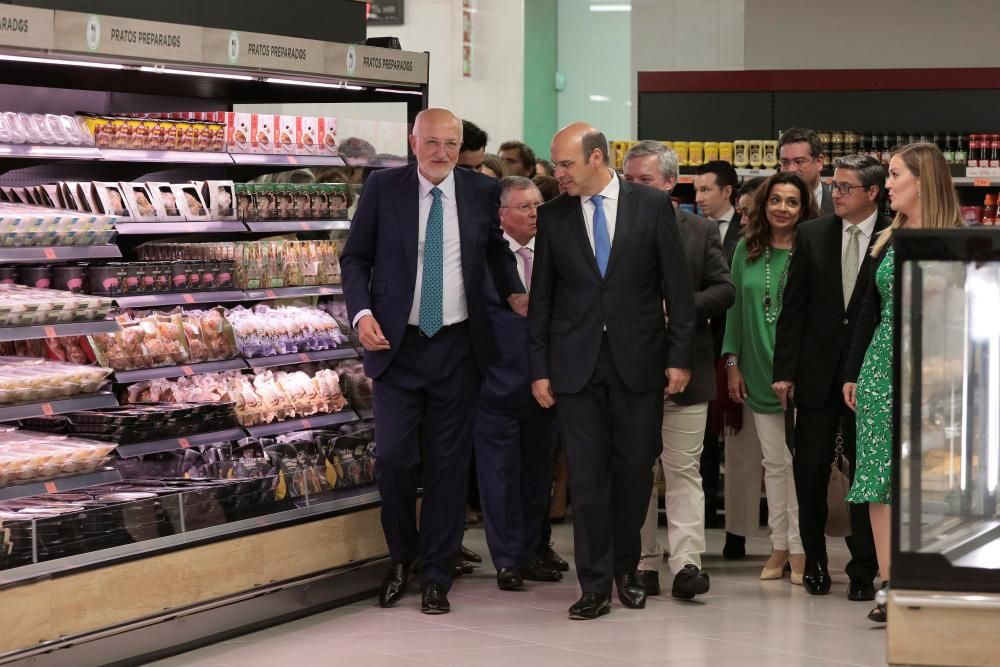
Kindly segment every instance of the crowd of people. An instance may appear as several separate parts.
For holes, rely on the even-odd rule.
[[[832,591],[826,536],[848,536],[848,599],[872,602],[877,578],[887,588],[890,576],[894,231],[901,228],[943,229],[963,224],[944,156],[933,144],[910,144],[895,152],[887,169],[869,156],[851,155],[836,159],[831,182],[820,179],[826,161],[815,131],[795,127],[780,136],[778,173],[741,184],[732,165],[717,160],[699,167],[693,181],[701,216],[676,207],[670,196],[679,179],[677,155],[659,141],[641,141],[626,153],[621,176],[610,168],[606,136],[583,122],[564,127],[552,138],[549,163],[520,141],[503,142],[497,156],[486,153],[487,133],[443,108],[419,113],[409,142],[417,164],[372,173],[365,183],[341,261],[346,303],[365,350],[365,369],[374,382],[378,474],[383,526],[393,564],[381,588],[379,604],[394,606],[419,575],[423,613],[447,613],[453,578],[480,557],[461,546],[470,474],[477,481],[489,552],[501,591],[521,591],[526,582],[558,582],[570,565],[553,550],[549,512],[557,450],[568,462],[576,574],[583,595],[568,609],[573,620],[609,614],[614,590],[624,607],[643,608],[648,595],[661,595],[658,565],[668,553],[672,597],[687,601],[710,591],[710,577],[704,570],[706,503],[719,482],[719,451],[725,453],[725,559],[746,558],[746,538],[757,534],[761,480],[765,489],[771,550],[759,578],[789,581],[818,596]],[[831,465],[847,459],[851,486],[843,504],[828,499]],[[657,471],[663,471],[667,548],[658,543]],[[886,622],[886,606],[878,603],[867,613],[874,622]],[[891,221],[879,212],[885,196],[895,216]]]

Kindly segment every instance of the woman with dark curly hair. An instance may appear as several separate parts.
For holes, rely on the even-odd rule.
[[[758,435],[763,457],[765,488],[768,500],[768,523],[773,552],[760,575],[761,579],[783,579],[786,564],[791,563],[793,584],[801,584],[805,563],[804,552],[799,534],[798,507],[793,477],[791,454],[786,445],[784,416],[780,402],[772,387],[772,371],[777,319],[782,308],[783,294],[797,223],[812,216],[814,202],[809,188],[795,173],[774,174],[761,185],[742,240],[737,244],[732,262],[731,279],[736,291],[736,302],[728,312],[722,353],[726,363],[729,396],[735,402],[746,405]]]

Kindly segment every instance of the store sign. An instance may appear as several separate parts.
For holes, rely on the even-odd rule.
[[[54,12],[51,10],[22,7],[4,4],[0,4],[0,46],[23,47],[39,49],[52,49],[54,44],[53,23]]]
[[[318,74],[324,73],[324,52],[325,42],[284,36],[238,31],[204,29],[204,51],[205,63],[244,67]]]
[[[202,31],[200,27],[91,14],[57,11],[54,18],[54,37],[59,49],[67,51],[163,60],[179,62],[199,62],[202,58]]]
[[[426,84],[428,77],[428,57],[426,53],[409,52],[400,50],[329,43],[326,46],[326,74],[330,76],[376,81],[393,81],[403,83]]]

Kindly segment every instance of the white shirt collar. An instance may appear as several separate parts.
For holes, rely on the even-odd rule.
[[[417,173],[418,177],[420,199],[430,196],[431,191],[434,187],[438,187],[441,191],[443,197],[454,201],[455,197],[455,185],[454,170],[452,170],[444,180],[436,186],[423,176],[418,167]]]
[[[821,209],[824,192],[824,188],[821,180],[817,187],[813,193],[816,200],[815,203],[817,209]]]
[[[730,206],[727,212],[720,216],[716,221],[723,222],[729,222],[731,223],[735,215],[735,207]]]
[[[620,187],[619,179],[615,173],[611,171],[611,179],[605,188],[598,194],[602,195],[605,199],[617,201],[619,199]],[[590,201],[591,196],[584,197],[584,201]]]
[[[532,237],[527,244],[521,245],[506,232],[502,233],[510,246],[511,252],[515,253],[523,247],[529,248],[534,253],[535,237]]]
[[[857,225],[860,231],[866,239],[870,239],[873,233],[875,224],[878,216],[878,210],[876,209],[870,216]],[[852,226],[849,222],[843,220],[843,231],[847,232],[848,228]]]

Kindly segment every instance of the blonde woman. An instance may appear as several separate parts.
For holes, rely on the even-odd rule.
[[[891,530],[891,490],[893,393],[892,376],[894,365],[893,335],[894,329],[893,306],[894,253],[890,242],[895,229],[942,229],[962,226],[962,217],[947,163],[937,146],[927,143],[906,145],[891,157],[886,185],[891,206],[896,215],[892,225],[881,234],[872,248],[872,256],[881,260],[861,313],[845,371],[844,400],[856,412],[857,432],[857,462],[854,482],[848,497],[849,502],[868,505],[883,587],[887,589],[890,576]],[[867,614],[871,621],[883,623],[887,620],[885,604],[879,604]]]

